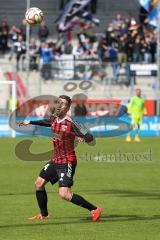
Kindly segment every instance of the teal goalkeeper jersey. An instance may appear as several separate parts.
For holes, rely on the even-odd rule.
[[[130,101],[130,102],[127,107],[128,109],[128,113],[131,114],[132,117],[136,117],[139,118],[143,116],[143,114],[146,114],[145,101],[143,98],[136,96],[134,96]]]

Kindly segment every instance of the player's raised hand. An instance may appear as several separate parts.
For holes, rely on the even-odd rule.
[[[20,128],[22,126],[26,126],[30,124],[30,120],[25,120],[19,123]]]

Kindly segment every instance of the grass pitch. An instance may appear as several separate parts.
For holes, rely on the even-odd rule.
[[[1,150],[0,155],[0,239],[9,240],[58,240],[62,239],[66,240],[70,239],[83,240],[105,239],[112,240],[156,240],[160,239],[160,233],[159,229],[160,223],[160,138],[148,138],[142,139],[142,143],[125,143],[124,138],[106,139],[97,139],[97,143],[95,147],[89,147],[86,145],[82,144],[76,149],[79,156],[79,161],[76,172],[73,191],[85,197],[85,198],[103,208],[102,216],[99,222],[93,223],[90,220],[90,213],[86,210],[64,201],[59,198],[57,192],[58,188],[57,185],[52,186],[48,183],[47,188],[49,201],[48,206],[51,218],[49,220],[33,221],[26,220],[27,218],[39,212],[34,193],[34,181],[45,162],[22,161],[15,156],[14,150],[17,143],[23,139],[0,139],[0,146]],[[34,143],[30,150],[35,153],[51,150],[52,146],[49,139],[45,138],[34,138]]]

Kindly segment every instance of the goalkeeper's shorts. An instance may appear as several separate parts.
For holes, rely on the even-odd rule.
[[[136,116],[132,117],[132,124],[136,125],[137,124],[141,125],[142,123],[142,117],[134,117]]]

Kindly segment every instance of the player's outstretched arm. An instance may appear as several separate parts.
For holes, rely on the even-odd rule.
[[[72,121],[72,128],[75,135],[80,139],[82,140],[78,142],[85,142],[89,145],[94,146],[96,143],[96,141],[92,134],[88,131],[88,129],[82,127],[81,125],[74,121]]]
[[[26,126],[30,124],[32,125],[36,125],[41,126],[50,127],[51,125],[51,118],[49,119],[47,119],[35,121],[25,120],[19,123],[19,126]]]

